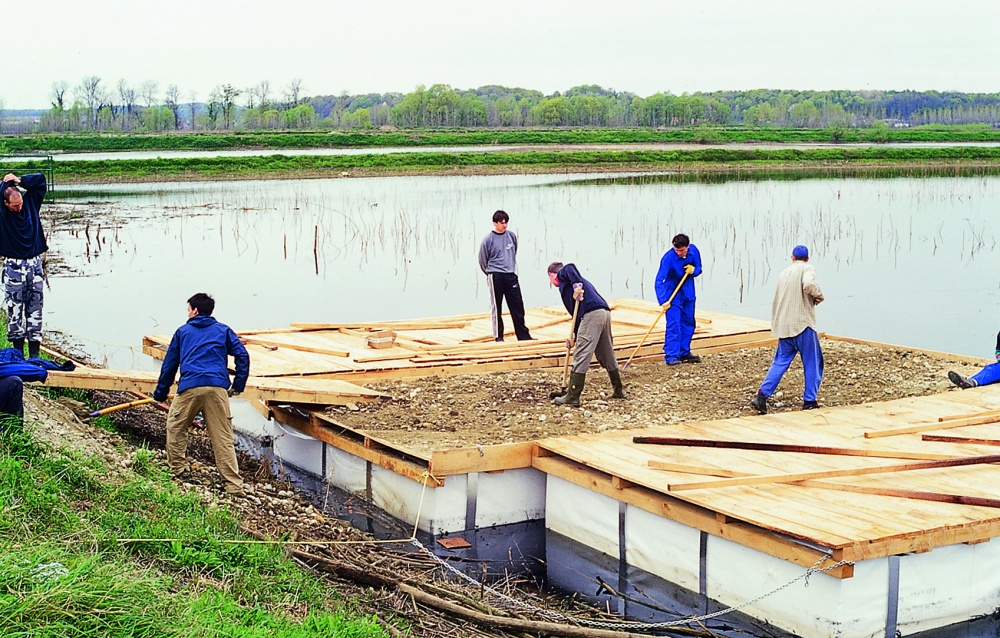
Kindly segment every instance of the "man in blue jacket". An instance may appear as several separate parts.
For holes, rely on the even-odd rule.
[[[578,301],[579,305],[574,332],[576,336],[570,379],[566,394],[554,398],[553,402],[558,405],[580,406],[580,398],[585,382],[586,373],[594,355],[607,371],[613,387],[612,398],[622,399],[626,398],[613,345],[610,308],[591,283],[584,279],[574,264],[564,264],[554,261],[547,269],[550,283],[558,288],[565,307],[572,316]]]
[[[44,275],[41,255],[48,249],[40,219],[40,208],[47,190],[44,173],[34,173],[19,177],[9,172],[0,185],[0,253],[3,257],[4,309],[8,317],[8,338],[14,347],[23,353],[26,338],[29,346],[29,358],[39,357],[42,334],[42,318]]]
[[[672,241],[673,248],[663,255],[655,282],[655,290],[658,302],[666,313],[666,323],[664,343],[664,357],[667,365],[676,365],[682,363],[700,363],[700,357],[691,353],[690,347],[695,328],[695,309],[696,301],[695,288],[693,279],[702,273],[702,264],[699,251],[686,234],[677,234]],[[680,288],[672,301],[667,302],[679,284]]]
[[[215,306],[214,298],[204,293],[197,293],[188,300],[188,321],[174,333],[162,364],[160,376],[153,398],[157,401],[165,401],[178,369],[181,373],[176,395],[170,405],[166,427],[166,441],[167,462],[174,477],[183,480],[190,479],[190,470],[186,457],[190,425],[200,411],[203,415],[227,497],[240,497],[244,495],[242,478],[239,473],[235,449],[229,398],[243,392],[249,375],[249,355],[234,331],[211,316]],[[231,384],[228,369],[229,355],[234,357],[236,372]]]

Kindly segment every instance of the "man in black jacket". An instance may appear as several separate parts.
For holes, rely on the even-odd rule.
[[[584,279],[574,264],[564,264],[554,261],[547,269],[550,283],[558,288],[565,307],[572,316],[575,308],[579,304],[574,332],[576,336],[574,354],[569,383],[566,394],[553,399],[554,404],[579,407],[587,370],[594,355],[607,371],[613,386],[612,398],[626,398],[612,341],[610,308],[591,283]]]
[[[16,349],[23,353],[25,338],[28,342],[29,358],[39,357],[42,334],[42,317],[44,276],[41,255],[48,250],[40,219],[40,208],[47,190],[46,178],[42,172],[19,177],[8,172],[0,186],[0,253],[4,258],[3,266],[4,292],[4,309],[8,316],[8,338]]]

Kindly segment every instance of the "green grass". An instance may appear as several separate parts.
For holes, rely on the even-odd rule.
[[[6,153],[115,151],[136,150],[212,150],[264,148],[277,149],[393,147],[547,144],[593,144],[693,142],[729,143],[762,142],[786,143],[873,142],[971,142],[1000,141],[1000,130],[984,125],[951,126],[929,125],[905,129],[841,128],[816,129],[732,127],[710,127],[706,126],[664,129],[420,129],[389,131],[344,132],[338,131],[286,132],[220,132],[153,134],[93,133],[58,134],[38,134],[0,137],[0,146]]]
[[[668,150],[619,150],[427,153],[315,156],[296,155],[84,161],[58,162],[56,179],[60,182],[142,181],[180,179],[234,179],[273,176],[330,175],[357,170],[371,173],[446,172],[465,169],[562,171],[577,168],[666,170],[671,169],[698,170],[701,165],[711,170],[728,165],[762,168],[810,164],[838,166],[845,164],[922,164],[970,162],[987,163],[1000,162],[1000,147],[948,147],[932,148],[871,146],[855,147],[751,149],[707,148]],[[41,164],[25,163],[21,170],[41,169]]]
[[[248,538],[240,532],[238,521],[224,508],[205,507],[195,495],[181,494],[148,450],[138,451],[131,475],[123,482],[110,482],[105,461],[42,448],[24,431],[5,427],[0,437],[0,532],[0,636],[102,637],[165,636],[279,636],[291,638],[320,635],[364,638],[385,636],[373,619],[357,611],[358,602],[338,598],[331,589],[287,560],[278,546],[253,543],[238,544],[225,541]],[[169,542],[122,542],[118,539],[181,539]]]

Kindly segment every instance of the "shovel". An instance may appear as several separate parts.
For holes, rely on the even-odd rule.
[[[645,340],[647,339],[658,322],[661,315],[665,314],[665,310],[661,313],[657,314],[653,322],[642,339],[636,347],[632,354],[622,368],[623,371],[628,367],[632,360],[644,344]],[[686,271],[665,304],[670,304],[689,275]]]
[[[574,336],[580,301],[579,297],[575,301],[574,310],[571,323],[569,335],[567,339],[567,352],[564,367],[562,387],[560,391],[554,391],[550,393],[550,400],[566,394],[568,386],[569,366],[572,350],[575,344]]]

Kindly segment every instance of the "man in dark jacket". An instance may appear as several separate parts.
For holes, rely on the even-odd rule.
[[[626,398],[612,341],[610,308],[590,282],[584,279],[574,264],[564,264],[554,261],[547,269],[550,283],[558,288],[565,307],[572,316],[578,302],[580,302],[574,332],[576,336],[573,361],[567,394],[555,398],[553,402],[558,405],[580,406],[580,398],[585,382],[586,372],[595,353],[599,363],[607,370],[614,389],[612,398]]]
[[[43,173],[34,173],[20,177],[8,172],[0,186],[0,253],[4,258],[3,268],[4,290],[4,308],[8,316],[8,338],[16,349],[22,352],[27,338],[30,358],[38,358],[42,334],[42,315],[44,276],[41,255],[48,250],[40,219],[40,208],[47,190],[46,180]],[[18,187],[25,189],[23,195]]]
[[[215,306],[214,298],[204,293],[197,293],[188,300],[188,321],[175,332],[169,344],[153,398],[158,401],[165,401],[178,369],[181,373],[176,395],[170,405],[166,427],[166,448],[168,465],[174,477],[184,480],[191,476],[186,454],[191,423],[200,411],[203,415],[214,452],[217,467],[223,481],[226,494],[231,497],[242,497],[244,493],[236,457],[231,415],[228,397],[239,394],[244,390],[249,374],[249,354],[232,329],[211,316]],[[234,357],[236,372],[231,384],[228,369],[229,355]]]

